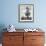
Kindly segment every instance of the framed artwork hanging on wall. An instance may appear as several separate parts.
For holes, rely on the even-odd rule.
[[[19,20],[18,18],[19,22],[34,22],[34,4],[19,4]]]

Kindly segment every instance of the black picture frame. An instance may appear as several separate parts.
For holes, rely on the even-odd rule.
[[[21,22],[34,22],[34,4],[19,4],[18,12],[19,10],[18,14],[19,12],[18,17],[19,18],[18,21]]]

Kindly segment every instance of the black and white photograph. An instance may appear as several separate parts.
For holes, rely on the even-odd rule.
[[[19,21],[22,22],[33,22],[34,20],[34,5],[32,4],[20,4],[19,7]]]

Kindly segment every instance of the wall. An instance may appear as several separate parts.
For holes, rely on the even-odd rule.
[[[2,24],[6,26],[10,24],[12,24],[17,28],[24,28],[35,27],[39,27],[39,25],[42,27],[46,28],[46,20],[45,22],[46,18],[46,8],[45,3],[46,5],[46,0],[42,1],[44,0],[27,0],[29,1],[25,0],[1,0],[1,9],[0,20],[0,24]],[[21,4],[34,4],[34,22],[32,23],[33,22],[27,23],[22,23],[18,22],[18,5]]]

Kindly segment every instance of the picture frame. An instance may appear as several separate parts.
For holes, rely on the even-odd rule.
[[[18,15],[19,19],[18,18],[19,22],[34,22],[34,4],[19,4],[19,17]]]

